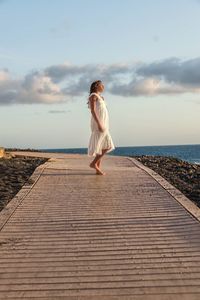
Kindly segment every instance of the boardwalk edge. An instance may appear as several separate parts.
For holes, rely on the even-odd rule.
[[[178,202],[193,216],[199,221],[200,221],[200,208],[187,197],[179,190],[174,186],[170,183],[164,178],[153,170],[149,168],[136,159],[131,157],[126,157],[130,160],[141,169],[143,170],[156,180],[174,199]]]
[[[12,215],[25,198],[30,192],[33,188],[39,179],[47,165],[48,165],[48,161],[46,161],[46,162],[40,165],[36,168],[32,174],[27,180],[22,187],[17,193],[7,204],[0,212],[0,230],[2,230],[2,229]],[[32,184],[29,182],[33,182]]]

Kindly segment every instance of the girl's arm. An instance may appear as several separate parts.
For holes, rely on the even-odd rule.
[[[91,111],[92,114],[97,123],[99,130],[103,132],[103,128],[100,122],[96,113],[96,104],[97,96],[93,95],[89,98],[90,103]]]

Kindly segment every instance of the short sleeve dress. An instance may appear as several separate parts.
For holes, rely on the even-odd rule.
[[[110,149],[106,151],[109,152],[115,149],[115,146],[109,131],[109,117],[106,103],[100,95],[96,93],[91,93],[89,97],[87,98],[89,99],[91,95],[95,94],[98,98],[96,102],[96,112],[99,119],[101,123],[104,128],[104,130],[102,133],[98,128],[98,127],[97,123],[92,114],[91,115],[90,127],[91,129],[91,135],[89,140],[88,149],[88,156],[96,156],[96,154],[102,154],[102,149]],[[89,109],[90,107],[90,100],[89,103]]]

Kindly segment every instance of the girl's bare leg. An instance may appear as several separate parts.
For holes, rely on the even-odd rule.
[[[101,155],[97,154],[93,161],[90,163],[90,166],[91,168],[95,168],[96,167],[96,164],[98,160],[101,157]],[[98,166],[97,167],[98,167]]]
[[[97,162],[102,155],[99,155],[97,154],[94,160],[90,163],[90,167],[95,169],[96,170],[96,174],[101,175],[105,175],[105,173],[101,171],[97,164]]]
[[[100,168],[100,163],[103,156],[107,151],[109,149],[102,149],[102,154],[99,159],[98,159],[96,163],[99,168]]]
[[[97,169],[96,170],[96,174],[101,175],[105,175],[106,173],[101,171],[100,168],[100,163],[103,156],[109,149],[104,149],[103,148],[102,153],[101,155],[97,154],[94,160],[90,163],[90,167],[93,168]]]

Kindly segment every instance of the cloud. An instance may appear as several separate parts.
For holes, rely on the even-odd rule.
[[[67,111],[63,110],[51,110],[48,112],[53,114],[62,113],[66,113],[71,111],[69,110]]]
[[[31,72],[21,79],[13,79],[10,73],[6,70],[0,70],[0,105],[23,104],[31,104],[38,103],[49,104],[60,103],[64,102],[68,99],[67,95],[63,94],[60,87],[53,82],[51,78],[40,73],[36,71]]]
[[[77,65],[67,62],[57,65],[53,65],[39,71],[34,69],[22,78],[14,78],[7,68],[0,70],[0,105],[23,104],[32,104],[37,103],[50,104],[68,102],[79,96],[86,98],[89,93],[89,88],[93,80],[101,79],[104,82],[106,91],[114,95],[118,95],[126,97],[151,96],[161,95],[169,95],[189,93],[200,93],[200,57],[192,59],[185,60],[175,57],[171,57],[166,59],[154,61],[149,63],[138,61],[127,63],[103,64],[93,64]]]
[[[114,95],[131,96],[167,94],[178,94],[190,92],[195,93],[200,93],[200,57],[184,61],[176,57],[172,57],[166,59],[149,63],[138,62],[127,64],[93,65],[76,66],[69,63],[49,67],[44,70],[45,74],[51,78],[55,84],[67,80],[69,85],[62,90],[65,94],[68,93],[75,96],[81,95],[86,91],[93,80],[100,79],[105,82],[107,91]]]
[[[200,86],[200,58],[193,59],[185,61],[181,61],[180,59],[176,58],[171,58],[163,61],[150,63],[151,64],[144,64],[144,66],[142,66],[137,70],[137,74],[142,76],[145,77],[155,76],[163,79],[167,82],[171,84],[176,83],[174,84],[182,85],[184,89],[185,88],[199,88]]]
[[[128,96],[132,96],[132,95],[136,96],[143,95],[151,95],[155,94],[157,90],[159,85],[159,81],[155,79],[151,78],[147,79],[135,79],[130,82],[131,83],[125,84],[114,84],[110,89],[111,93],[117,95]]]
[[[9,74],[8,69],[2,69],[4,70],[0,70],[0,82],[1,82],[5,81],[9,79]]]

